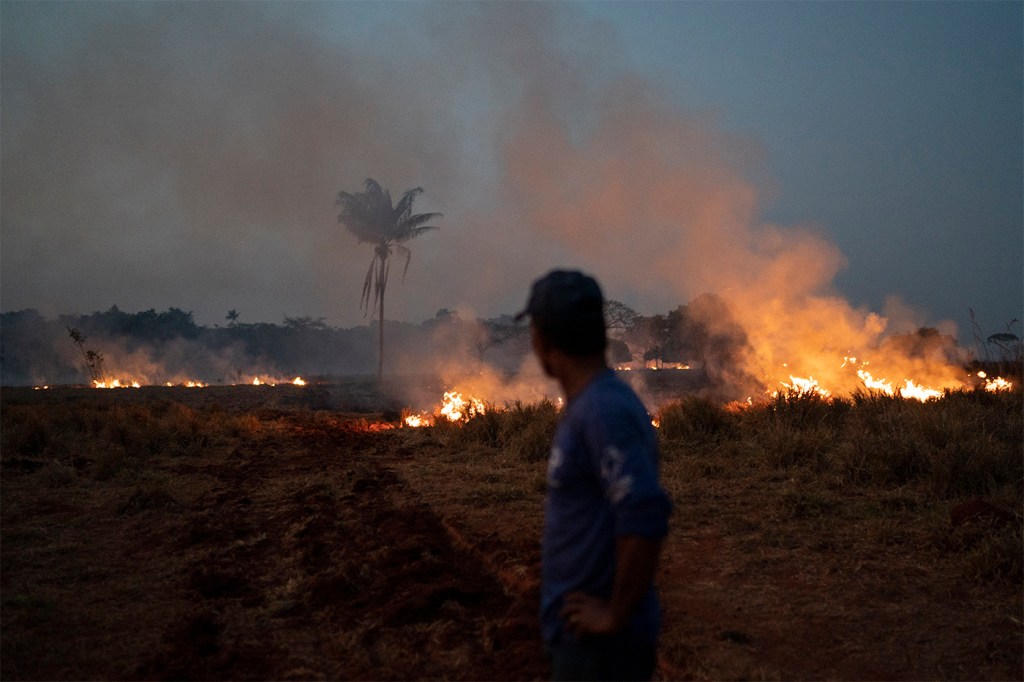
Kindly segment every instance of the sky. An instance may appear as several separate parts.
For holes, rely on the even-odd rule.
[[[200,324],[224,324],[228,310],[238,310],[240,322],[270,322],[306,315],[345,327],[368,323],[359,298],[373,251],[338,224],[337,193],[360,191],[371,177],[395,194],[422,186],[416,212],[439,211],[438,229],[414,241],[407,276],[393,269],[384,317],[418,323],[446,308],[485,318],[521,309],[531,281],[553,267],[582,268],[599,278],[606,294],[647,314],[664,313],[709,291],[737,301],[738,315],[771,317],[762,326],[832,325],[878,334],[929,324],[971,340],[971,309],[983,335],[999,332],[1024,313],[1024,5],[1020,2],[158,2],[5,2],[0,3],[0,303],[4,312],[33,307],[48,315],[174,307],[192,311]]]

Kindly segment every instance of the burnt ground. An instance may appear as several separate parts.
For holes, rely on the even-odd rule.
[[[529,679],[547,675],[537,644],[536,594],[504,585],[472,548],[454,542],[442,519],[381,460],[390,452],[385,434],[366,433],[362,419],[310,421],[307,416],[263,414],[250,432],[191,457],[158,458],[144,479],[127,484],[89,482],[85,467],[69,482],[19,463],[3,470],[3,671],[3,679]]]
[[[474,446],[457,447],[428,430],[372,431],[380,415],[310,409],[288,388],[277,393],[234,391],[160,394],[151,408],[117,413],[123,404],[149,404],[146,393],[72,392],[63,397],[5,393],[0,544],[0,678],[15,679],[541,679],[548,675],[536,623],[540,517],[545,466]],[[965,576],[960,557],[947,550],[949,531],[927,525],[936,517],[912,491],[852,491],[841,498],[782,474],[674,460],[665,465],[677,507],[659,575],[666,615],[658,679],[1024,679],[1020,580]],[[94,444],[28,433],[10,447],[10,422],[23,407],[45,432],[64,410],[110,400],[111,420],[129,424],[153,413],[143,432],[171,428],[175,434],[141,460],[110,464]],[[99,423],[104,441],[132,451],[132,430]],[[276,396],[279,406],[255,408],[251,396]],[[195,410],[166,400],[187,395]]]

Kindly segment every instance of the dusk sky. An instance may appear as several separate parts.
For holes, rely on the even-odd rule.
[[[1022,2],[423,2],[409,3],[347,2],[2,2],[1,11],[0,305],[4,311],[36,308],[45,314],[176,307],[193,311],[201,324],[224,324],[228,309],[240,312],[240,322],[280,322],[284,315],[322,317],[335,326],[365,325],[359,294],[373,251],[337,224],[336,193],[358,191],[368,176],[397,194],[422,185],[416,211],[441,211],[440,229],[408,244],[413,256],[405,282],[394,268],[385,317],[419,323],[445,307],[486,318],[520,309],[532,280],[554,266],[580,267],[599,277],[607,294],[647,314],[663,313],[707,291],[799,307],[808,301],[842,299],[852,310],[890,318],[889,329],[952,321],[967,342],[972,307],[985,334],[1000,332],[1011,319],[1024,317],[1024,53]]]

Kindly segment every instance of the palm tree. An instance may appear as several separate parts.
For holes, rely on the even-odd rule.
[[[374,180],[369,178],[364,181],[365,191],[355,193],[339,192],[336,204],[342,209],[338,219],[359,241],[374,244],[374,254],[364,282],[361,303],[365,315],[379,305],[379,332],[378,383],[383,377],[384,337],[384,297],[390,270],[390,258],[395,252],[404,257],[403,280],[409,266],[411,252],[403,243],[437,228],[426,223],[442,215],[438,213],[412,214],[412,206],[415,198],[424,191],[420,186],[405,192],[394,206],[389,191],[383,188]]]

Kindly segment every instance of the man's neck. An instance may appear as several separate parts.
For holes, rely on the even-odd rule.
[[[564,393],[567,402],[574,398],[597,376],[607,370],[608,366],[602,354],[590,357],[576,358],[567,358],[558,379]]]

